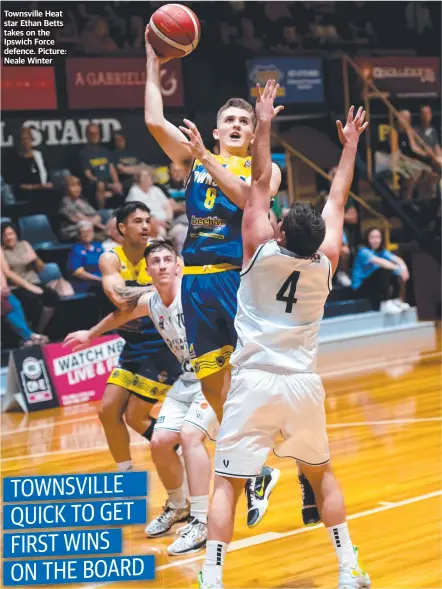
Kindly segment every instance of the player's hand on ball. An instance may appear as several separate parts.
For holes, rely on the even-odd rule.
[[[354,118],[354,106],[351,106],[349,110],[345,127],[344,128],[341,121],[336,121],[339,138],[343,146],[350,144],[357,145],[360,136],[368,126],[368,121],[364,123],[366,113],[361,106]]]
[[[71,333],[66,336],[63,342],[63,347],[72,346],[74,352],[87,348],[90,344],[89,330],[79,330]]]
[[[148,64],[157,64],[161,65],[173,59],[172,57],[161,57],[156,54],[153,48],[148,39],[149,25],[147,25],[145,29],[145,33],[144,35],[147,60]]]
[[[194,123],[187,119],[182,119],[187,127],[179,126],[179,129],[188,137],[188,141],[181,141],[180,143],[189,147],[191,151],[193,158],[201,160],[204,158],[207,153],[207,149],[205,147],[201,136],[198,129]]]
[[[258,121],[268,121],[274,118],[285,107],[281,105],[274,108],[274,100],[276,99],[278,90],[280,86],[276,82],[276,81],[272,79],[267,81],[266,86],[262,92],[259,84],[256,85],[257,96],[255,110]]]

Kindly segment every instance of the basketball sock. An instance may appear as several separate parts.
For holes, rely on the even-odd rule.
[[[357,560],[350,537],[347,522],[331,527],[327,528],[327,532],[336,551],[340,566],[355,568],[357,565]]]
[[[118,463],[117,462],[117,467],[118,471],[122,472],[129,471],[133,470],[133,464],[131,460],[130,460],[122,462]]]
[[[156,419],[151,417],[150,420],[150,425],[142,435],[144,437],[149,441],[151,441],[155,424],[157,420]]]
[[[207,520],[209,503],[209,498],[207,494],[206,496],[202,496],[190,497],[190,516],[195,518],[202,523],[207,524]]]
[[[226,543],[215,541],[207,541],[206,546],[206,555],[204,564],[202,569],[203,581],[209,585],[213,584],[215,586],[218,581],[222,581],[223,567],[226,553],[228,546]]]
[[[183,484],[177,489],[172,490],[166,489],[168,497],[168,502],[170,507],[176,509],[182,509],[186,508],[187,503],[187,499],[186,486],[183,480]]]

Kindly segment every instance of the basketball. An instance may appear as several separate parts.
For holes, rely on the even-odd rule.
[[[196,48],[200,39],[200,22],[194,12],[189,8],[180,4],[167,4],[155,11],[149,22],[148,40],[154,50],[159,56],[164,57],[182,58],[187,55]]]

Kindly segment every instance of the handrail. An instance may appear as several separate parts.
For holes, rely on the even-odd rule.
[[[311,168],[318,174],[332,183],[333,178],[309,158],[300,152],[295,148],[289,144],[276,133],[272,131],[272,136],[285,150],[299,159]],[[390,244],[390,233],[391,225],[387,218],[373,208],[360,197],[350,190],[349,195],[353,200],[357,202],[366,210],[376,217],[382,225],[385,232],[385,239],[387,246]]]

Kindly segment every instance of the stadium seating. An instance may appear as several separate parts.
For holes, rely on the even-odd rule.
[[[56,249],[69,250],[72,246],[68,244],[61,244],[54,233],[46,215],[40,214],[23,217],[19,218],[19,226],[22,239],[28,241],[35,249],[46,250]]]

